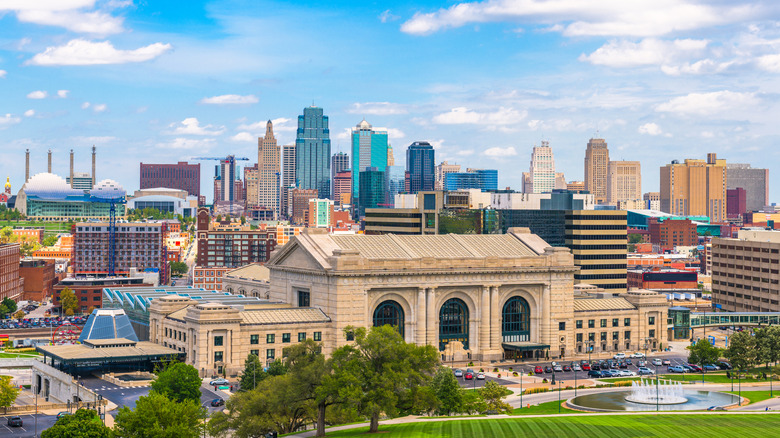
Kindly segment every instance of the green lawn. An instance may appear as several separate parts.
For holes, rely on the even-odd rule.
[[[506,437],[554,437],[558,438],[607,437],[625,438],[630,437],[679,437],[683,438],[698,437],[765,437],[771,435],[770,431],[780,427],[780,415],[722,415],[646,415],[576,416],[528,418],[433,421],[380,426],[380,436],[384,438],[422,438],[437,437],[452,438],[485,437],[499,438]],[[367,427],[347,431],[328,433],[327,437],[366,437]]]
[[[38,227],[43,226],[45,229],[44,235],[53,235],[59,233],[69,233],[71,228],[69,223],[63,222],[44,222],[26,221],[0,221],[0,229],[6,226],[17,227]]]
[[[40,353],[36,351],[37,352],[18,353],[14,353],[0,352],[0,358],[18,358],[16,357],[25,358],[31,358],[35,357],[40,356]]]
[[[559,413],[558,409],[559,409],[560,404],[557,400],[550,402],[542,403],[538,405],[533,405],[529,408],[524,407],[514,409],[511,413],[511,415],[534,415],[557,414]],[[581,412],[565,408],[561,406],[560,409],[560,413],[579,413]],[[565,402],[565,398],[560,402]]]
[[[741,392],[741,396],[749,399],[749,404],[751,404],[762,401],[772,398],[776,397],[780,397],[780,391],[776,390],[772,391],[772,395],[770,398],[770,391],[751,391],[743,390]],[[738,395],[740,394],[739,391],[725,391],[723,392]]]

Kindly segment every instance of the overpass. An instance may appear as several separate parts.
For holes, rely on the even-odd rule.
[[[669,339],[687,339],[691,337],[692,330],[709,328],[714,327],[754,327],[776,325],[780,325],[780,312],[691,312],[690,309],[683,307],[671,307],[668,312],[668,323]]]

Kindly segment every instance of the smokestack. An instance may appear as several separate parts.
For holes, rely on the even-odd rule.
[[[96,181],[96,149],[94,145],[93,144],[92,151],[92,187],[94,188]]]
[[[73,188],[74,182],[74,153],[72,149],[70,151],[70,184],[71,188]]]
[[[48,151],[48,173],[52,173],[52,152],[50,148]]]
[[[26,149],[25,162],[25,183],[28,181],[30,176],[29,173],[30,165],[29,167],[30,158],[30,154],[29,149]]]

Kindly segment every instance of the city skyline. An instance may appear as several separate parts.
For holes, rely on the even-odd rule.
[[[1,5],[0,85],[5,97],[0,116],[0,177],[10,176],[15,194],[24,179],[20,163],[26,148],[31,149],[33,174],[45,171],[45,151],[54,150],[53,172],[67,177],[67,150],[76,149],[76,170],[89,170],[89,147],[98,147],[97,180],[110,176],[129,189],[137,188],[138,162],[173,163],[201,155],[252,156],[270,118],[280,145],[294,142],[296,115],[313,102],[330,117],[332,152],[350,150],[349,129],[366,116],[376,126],[387,126],[390,144],[400,153],[413,141],[428,141],[436,147],[437,162],[448,161],[475,168],[498,168],[502,185],[520,190],[522,177],[512,169],[525,163],[533,145],[545,139],[555,146],[557,167],[570,181],[583,180],[581,164],[589,137],[604,138],[610,145],[611,159],[642,162],[644,191],[658,191],[659,168],[670,162],[714,152],[728,161],[772,168],[779,161],[772,145],[780,133],[771,119],[779,54],[774,39],[778,31],[772,24],[780,11],[763,3],[632,5],[632,14],[601,1],[590,5],[595,14],[558,2],[528,2],[537,6],[531,14],[499,0],[492,11],[482,2],[452,4],[445,2],[391,3],[380,7],[337,3],[319,9],[282,3],[194,2],[191,9],[125,2],[57,1],[56,11]],[[634,23],[629,16],[649,16],[654,7],[668,7],[663,22]],[[453,11],[458,5],[469,10],[472,19],[459,18]],[[369,49],[385,53],[366,62],[362,55]],[[424,76],[408,73],[410,63],[427,72]],[[202,166],[202,181],[210,181],[210,166]],[[305,29],[295,25],[301,20],[312,23]]]

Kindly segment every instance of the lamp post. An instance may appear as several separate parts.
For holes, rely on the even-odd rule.
[[[660,409],[659,402],[659,386],[658,373],[657,366],[655,366],[656,386],[656,403],[657,413]]]
[[[738,373],[738,394],[740,398],[739,399],[739,406],[741,406],[741,371],[739,375]]]
[[[38,438],[37,437],[37,433],[38,429],[37,425],[38,415],[38,393],[37,378],[36,380],[36,384],[34,388],[35,394],[35,421],[34,419],[35,425],[35,430],[34,437]]]
[[[521,372],[520,385],[520,400],[521,404],[520,408],[522,409],[523,405],[523,376]]]
[[[574,377],[575,379],[574,392],[575,390],[574,394],[576,398],[577,394],[577,371],[573,369]]]

